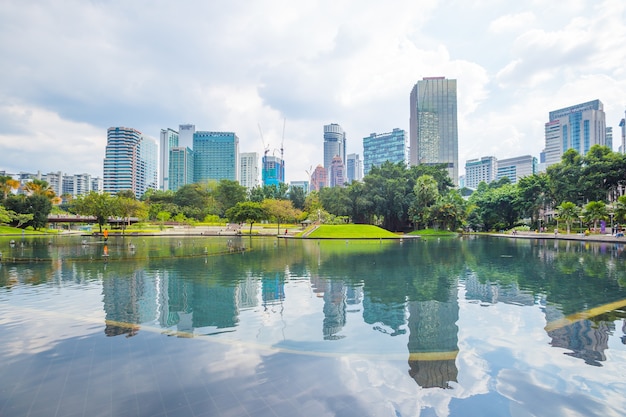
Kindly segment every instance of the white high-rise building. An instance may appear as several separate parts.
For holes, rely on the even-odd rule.
[[[240,185],[244,186],[249,190],[258,186],[259,184],[259,157],[258,153],[254,152],[246,152],[240,154]]]
[[[524,155],[517,157],[499,160],[497,162],[497,173],[496,180],[499,180],[504,177],[508,177],[513,184],[517,183],[518,179],[538,173],[537,164],[537,158],[530,155]]]
[[[488,184],[496,179],[498,162],[496,158],[492,156],[486,156],[479,159],[475,159],[467,160],[465,166],[465,187],[472,189],[476,189],[481,182],[484,182]]]
[[[188,147],[193,149],[193,145],[195,129],[195,125],[191,124],[180,124],[178,133],[179,137],[179,142],[178,146],[183,147]]]
[[[354,181],[361,181],[363,177],[363,161],[360,159],[359,154],[352,153],[347,155],[347,168],[346,166],[347,174],[347,182],[350,183]]]

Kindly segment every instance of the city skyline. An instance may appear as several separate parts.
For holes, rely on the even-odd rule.
[[[620,141],[619,123],[626,107],[626,50],[626,5],[619,1],[576,1],[566,8],[529,0],[503,5],[487,1],[454,4],[399,1],[393,7],[375,2],[316,2],[305,5],[286,5],[278,2],[248,3],[245,7],[219,3],[153,4],[141,0],[124,3],[75,2],[72,7],[51,2],[27,3],[9,0],[0,11],[0,49],[7,64],[0,69],[0,171],[84,172],[101,177],[107,127],[131,126],[158,141],[160,130],[194,122],[201,129],[236,132],[242,152],[264,153],[257,126],[261,125],[270,154],[279,153],[284,125],[285,182],[307,179],[306,171],[323,162],[320,128],[332,122],[343,126],[347,140],[346,154],[363,153],[360,140],[372,133],[398,128],[409,131],[409,93],[421,78],[442,76],[458,81],[459,174],[463,174],[463,161],[491,154],[503,159],[526,154],[537,156],[545,146],[544,127],[550,111],[598,99],[605,105],[606,125],[614,130],[613,151]]]

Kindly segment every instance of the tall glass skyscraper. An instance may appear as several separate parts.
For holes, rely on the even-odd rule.
[[[594,144],[606,145],[606,118],[601,100],[587,102],[553,111],[549,113],[549,120],[545,125],[545,145],[546,167],[560,162],[563,153],[569,149],[574,149],[581,155],[585,155]]]
[[[170,158],[169,167],[169,190],[176,191],[185,185],[194,183],[194,153],[189,147],[173,147],[169,153]]]
[[[456,80],[439,77],[425,77],[415,85],[410,94],[410,165],[427,164],[432,165],[445,164],[453,184],[458,185],[458,137],[457,114],[457,85]]]
[[[217,180],[226,179],[234,181],[239,181],[240,158],[239,157],[239,139],[234,132],[218,132],[198,131],[193,134],[194,168],[194,182],[205,182],[211,179]]]
[[[170,152],[172,148],[179,146],[179,135],[175,130],[169,128],[165,129],[161,129],[160,136],[160,146],[159,150],[160,156],[159,166],[160,175],[159,188],[164,191],[169,190],[169,179],[170,157]]]
[[[409,161],[409,152],[408,141],[404,130],[394,128],[392,132],[379,134],[373,133],[363,139],[364,171],[364,175],[367,175],[373,166],[379,166],[388,161],[395,163],[402,162],[408,165]]]
[[[324,125],[324,167],[326,170],[328,177],[329,175],[333,159],[336,155],[340,157],[345,167],[346,163],[346,136],[342,127],[338,124],[332,123],[334,124]]]
[[[157,153],[157,145],[155,140],[144,136],[137,129],[122,127],[112,127],[107,130],[107,143],[105,151],[104,168],[104,191],[113,195],[120,191],[127,190],[132,190],[137,198],[141,197],[148,188],[157,189],[158,184]]]

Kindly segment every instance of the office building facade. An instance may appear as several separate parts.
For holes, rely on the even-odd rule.
[[[569,149],[574,149],[581,155],[585,155],[594,144],[606,146],[606,118],[601,100],[595,100],[579,104],[550,112],[548,121],[545,125],[545,139],[546,167],[560,162],[563,154]]]
[[[388,161],[394,163],[401,162],[408,166],[409,161],[409,154],[408,139],[405,131],[394,127],[392,132],[379,134],[373,133],[363,139],[363,155],[364,175],[368,174],[373,166],[379,166]]]
[[[194,134],[196,130],[195,125],[191,124],[179,124],[178,138],[179,137],[177,146],[184,147],[189,147],[193,149]]]
[[[309,192],[309,181],[291,181],[290,184],[290,189],[292,189],[298,187],[302,188],[304,190],[304,194],[307,195]]]
[[[465,187],[476,190],[481,181],[488,184],[496,179],[498,162],[496,158],[492,156],[486,156],[479,159],[474,159],[466,161],[465,168]]]
[[[179,146],[179,136],[177,131],[168,128],[166,129],[161,129],[160,133],[159,148],[159,190],[165,191],[169,189],[169,170],[170,152],[172,148]]]
[[[354,181],[361,181],[363,177],[363,162],[360,158],[359,154],[352,153],[347,155],[347,165],[346,163],[347,181],[348,183],[352,183]]]
[[[515,184],[521,178],[535,174],[538,172],[538,163],[537,158],[530,155],[525,155],[512,158],[497,160],[497,171],[496,180],[500,180],[504,177],[508,177],[511,183]]]
[[[323,149],[324,155],[324,167],[327,171],[327,175],[329,175],[333,159],[335,156],[339,156],[344,165],[346,164],[346,135],[342,127],[338,124],[333,123],[324,126],[324,145]]]
[[[170,150],[169,155],[170,160],[169,165],[169,180],[168,189],[175,192],[185,185],[195,183],[194,172],[194,153],[189,147],[175,147]]]
[[[240,153],[240,185],[244,186],[249,190],[258,186],[259,184],[259,156],[257,152],[253,152]]]
[[[418,82],[413,88],[410,95],[410,165],[426,164],[433,165],[444,164],[453,183],[458,186],[458,134],[457,111],[457,84],[456,80],[443,77],[427,77]]]
[[[625,113],[625,118],[622,118],[620,122],[619,126],[621,129],[621,142],[619,148],[620,153],[626,153],[626,110]]]
[[[218,180],[225,179],[235,181],[239,181],[239,162],[239,139],[235,133],[231,132],[220,132],[198,131],[193,134],[194,168],[194,178],[195,182],[205,182],[209,180]]]
[[[105,192],[114,195],[120,191],[127,190],[133,191],[137,198],[141,197],[148,188],[157,188],[158,182],[157,157],[157,143],[152,139],[144,136],[136,129],[124,127],[112,127],[107,130],[107,143],[105,151],[103,184]]]

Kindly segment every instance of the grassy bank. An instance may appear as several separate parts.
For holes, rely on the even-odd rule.
[[[379,227],[371,225],[362,225],[348,224],[346,225],[321,225],[315,230],[307,236],[307,238],[318,239],[380,239],[398,238],[402,237]]]

